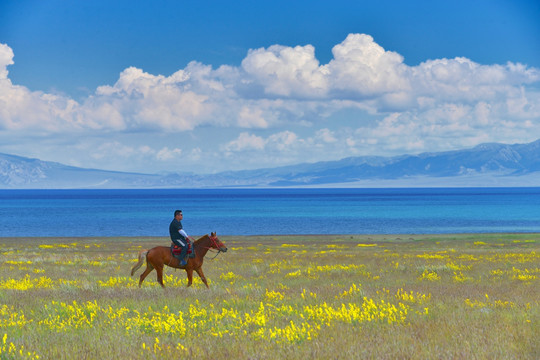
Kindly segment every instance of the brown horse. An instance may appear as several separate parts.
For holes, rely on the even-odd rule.
[[[188,280],[188,288],[192,283],[193,271],[195,270],[208,289],[209,286],[202,270],[202,266],[205,255],[209,249],[217,249],[218,253],[227,251],[226,247],[218,238],[215,232],[212,232],[210,236],[206,235],[200,238],[193,243],[193,247],[195,254],[195,258],[189,258],[186,266],[181,266],[179,260],[171,255],[171,247],[162,246],[158,246],[148,250],[141,250],[138,256],[139,262],[131,269],[131,277],[142,266],[145,258],[147,263],[147,269],[140,275],[139,287],[150,272],[156,268],[158,282],[163,288],[163,269],[165,265],[175,268],[186,269]]]

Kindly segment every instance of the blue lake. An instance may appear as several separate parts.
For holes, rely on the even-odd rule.
[[[216,231],[221,235],[347,234],[390,234],[510,232],[540,232],[540,188],[432,188],[428,189],[195,189],[107,190],[0,190],[0,237],[21,237],[44,236],[52,237],[145,236],[168,236],[168,227],[175,209],[183,209],[184,217],[183,224],[188,234],[196,236]]]

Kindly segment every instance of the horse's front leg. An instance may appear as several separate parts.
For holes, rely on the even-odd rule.
[[[192,285],[193,275],[193,269],[190,267],[186,267],[186,269],[185,269],[187,274],[188,282],[187,287],[190,287]]]
[[[209,287],[209,286],[202,270],[202,267],[200,267],[196,269],[196,271],[203,282],[206,286],[208,289]]]

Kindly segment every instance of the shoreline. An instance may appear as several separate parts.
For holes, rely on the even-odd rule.
[[[251,241],[276,241],[285,240],[289,241],[293,240],[300,241],[304,240],[317,241],[353,241],[382,242],[400,242],[430,240],[463,240],[469,238],[476,238],[481,237],[487,240],[491,238],[498,241],[500,237],[511,238],[518,238],[531,237],[540,240],[540,232],[506,232],[504,233],[470,233],[404,234],[317,234],[313,235],[307,234],[274,235],[217,235],[224,241],[235,241],[240,240],[248,242]],[[113,240],[118,242],[127,241],[150,241],[169,242],[169,236],[83,236],[79,237],[67,236],[53,236],[35,237],[31,236],[11,237],[4,237],[0,236],[0,241],[16,241],[27,242],[53,241],[53,240],[61,242],[72,241],[109,241]],[[194,238],[196,239],[204,235],[197,235]]]

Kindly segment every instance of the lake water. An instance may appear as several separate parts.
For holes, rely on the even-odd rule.
[[[183,224],[188,234],[196,236],[215,231],[220,235],[349,234],[403,234],[505,232],[540,232],[540,188],[438,188],[434,189],[201,189],[191,190],[163,189],[139,190],[0,190],[0,237],[20,237],[43,236],[53,237],[144,236],[168,236],[168,227],[175,209],[183,209],[184,217]]]

